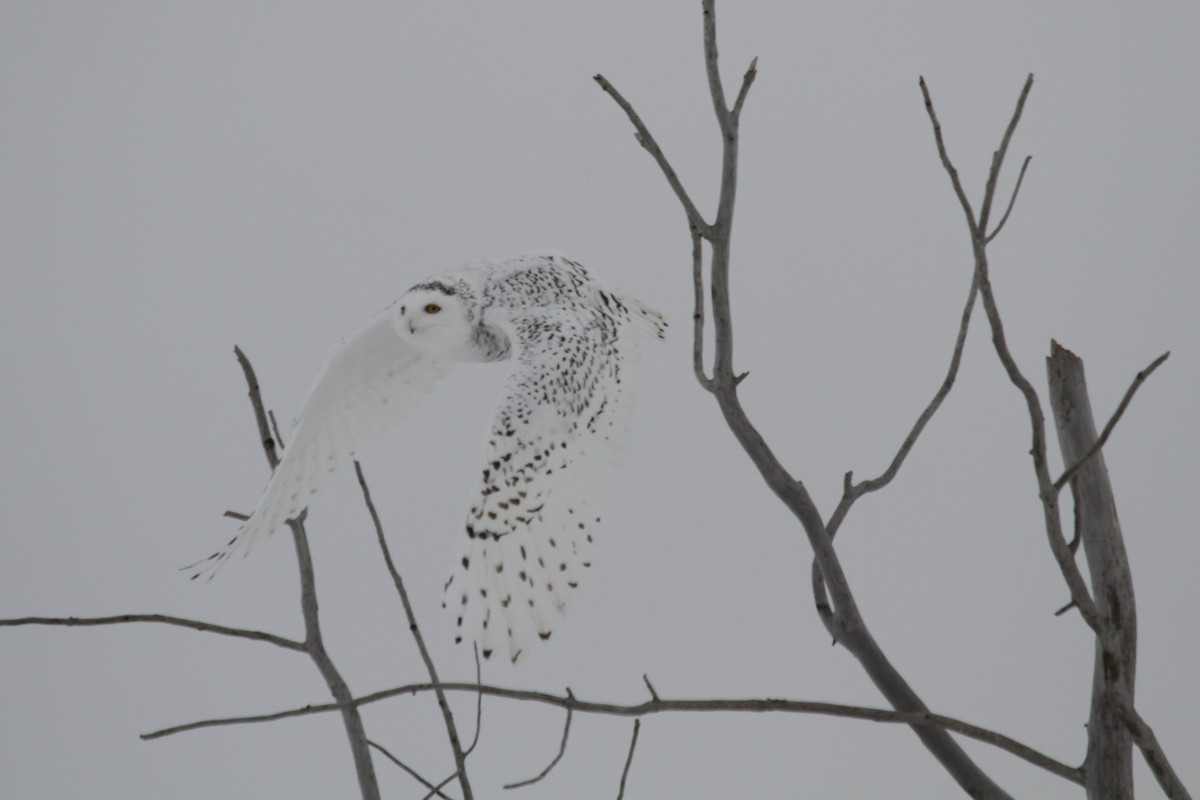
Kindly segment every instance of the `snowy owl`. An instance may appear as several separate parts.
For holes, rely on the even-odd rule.
[[[499,261],[473,263],[430,278],[413,287],[360,330],[346,338],[325,364],[297,415],[289,442],[252,516],[223,548],[192,567],[192,577],[209,576],[235,552],[248,553],[257,540],[301,513],[324,480],[393,419],[402,418],[416,396],[433,388],[456,362],[516,361],[484,442],[480,471],[443,601],[457,616],[456,641],[461,641],[467,621],[479,627],[478,637],[485,658],[505,639],[514,663],[535,634],[547,640],[554,620],[592,563],[591,549],[601,517],[597,504],[626,441],[629,415],[637,382],[638,339],[664,337],[666,322],[661,314],[595,280],[581,265],[556,252],[538,251]]]

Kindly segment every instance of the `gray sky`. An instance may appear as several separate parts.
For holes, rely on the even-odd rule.
[[[596,569],[552,641],[519,666],[486,664],[486,681],[632,703],[645,697],[644,672],[665,697],[776,696],[882,705],[853,658],[830,645],[809,601],[807,542],[741,453],[690,372],[688,242],[683,213],[620,111],[590,80],[601,71],[637,106],[703,209],[713,207],[719,143],[702,71],[698,2],[305,5],[277,3],[7,3],[0,7],[0,365],[0,615],[93,615],[152,610],[299,636],[294,558],[288,538],[277,535],[208,584],[188,583],[176,568],[208,553],[235,528],[222,511],[252,508],[267,477],[232,345],[245,348],[281,421],[289,419],[335,341],[424,275],[470,260],[557,246],[675,321],[671,342],[646,351],[635,439],[611,501]],[[1200,469],[1200,274],[1196,268],[1199,176],[1196,5],[1045,3],[788,4],[746,1],[719,7],[721,55],[731,83],[755,55],[761,70],[745,112],[734,269],[736,356],[747,411],[828,515],[847,468],[865,477],[881,470],[943,375],[971,272],[965,223],[938,161],[916,81],[925,74],[973,200],[1027,72],[1037,76],[1004,186],[1024,153],[1035,155],[1015,213],[992,249],[993,278],[1016,358],[1044,394],[1043,360],[1053,336],[1085,359],[1096,416],[1105,420],[1134,374],[1167,348],[1173,356],[1141,391],[1106,451],[1139,594],[1138,704],[1193,792],[1200,790],[1198,529],[1191,506]],[[857,505],[837,542],[864,614],[884,649],[932,708],[1001,731],[1073,764],[1082,760],[1093,648],[1077,616],[1052,616],[1067,599],[1040,525],[1023,405],[976,326],[955,390],[893,486]],[[202,717],[274,711],[328,698],[304,656],[186,630],[131,627],[0,631],[0,797],[351,797],[355,779],[339,720],[331,716],[138,741],[138,733]],[[810,716],[704,716],[649,718],[645,721],[627,797],[959,797],[957,789],[906,729]],[[443,677],[469,679],[474,664],[438,605],[502,368],[464,367],[410,425],[363,455],[368,478]],[[310,529],[329,648],[359,693],[422,678],[351,475],[342,475],[311,510]],[[563,719],[554,709],[486,702],[482,742],[471,762],[478,795],[537,773],[556,751]],[[614,797],[628,741],[628,720],[577,717],[563,763],[522,797]],[[370,733],[432,778],[452,769],[432,699],[380,704],[365,716]],[[966,745],[1014,796],[1071,796],[1065,784],[988,747]],[[412,780],[380,762],[387,797],[420,797]]]

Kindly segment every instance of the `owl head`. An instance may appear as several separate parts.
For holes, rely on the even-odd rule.
[[[394,304],[394,322],[401,337],[419,349],[431,351],[447,351],[466,345],[471,339],[476,304],[473,291],[465,284],[434,280],[414,286]]]

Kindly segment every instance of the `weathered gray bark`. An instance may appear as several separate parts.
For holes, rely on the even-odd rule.
[[[1075,472],[1070,482],[1075,507],[1076,529],[1086,557],[1101,632],[1096,641],[1091,708],[1088,726],[1088,748],[1084,764],[1085,784],[1089,800],[1124,800],[1134,797],[1132,771],[1132,735],[1125,720],[1119,691],[1133,703],[1136,659],[1136,612],[1132,580],[1109,479],[1102,452],[1097,451]],[[1064,463],[1068,468],[1087,456],[1098,438],[1087,392],[1082,360],[1053,341],[1047,364],[1051,403]]]

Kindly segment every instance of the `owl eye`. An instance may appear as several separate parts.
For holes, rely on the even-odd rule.
[[[429,303],[424,307],[424,311],[429,314],[435,314],[441,311],[441,306],[433,303]]]

